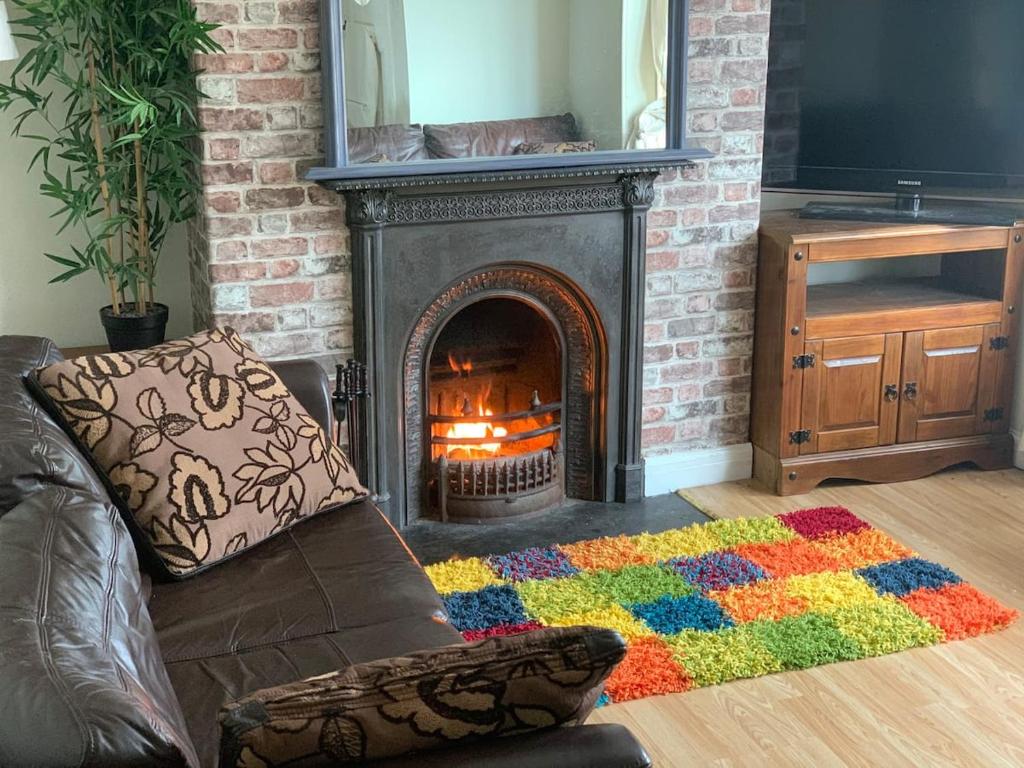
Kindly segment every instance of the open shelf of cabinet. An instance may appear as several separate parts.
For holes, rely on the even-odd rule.
[[[888,482],[918,478],[956,463],[972,462],[984,468],[1009,467],[1013,448],[1009,431],[1020,286],[1024,261],[1024,219],[1012,227],[883,224],[799,219],[794,211],[764,214],[760,234],[751,427],[755,476],[780,494],[806,492],[828,477]],[[908,256],[934,256],[935,274],[919,277],[808,284],[809,265],[897,258]]]
[[[812,285],[807,286],[806,337],[812,339],[843,335],[853,327],[865,333],[879,333],[949,327],[953,325],[971,325],[999,322],[1003,301],[950,289],[946,280],[940,277],[882,280]]]

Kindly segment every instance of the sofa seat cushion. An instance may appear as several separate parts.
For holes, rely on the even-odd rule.
[[[54,363],[63,359],[51,340],[39,337],[0,335],[0,389],[3,393],[0,407],[0,516],[30,496],[49,486],[61,486],[102,496],[106,493],[100,480],[87,461],[63,431],[34,399],[24,385],[23,378],[37,367]]]
[[[55,485],[32,496],[0,518],[0,580],[5,585],[0,612],[0,765],[9,766],[116,768],[134,766],[200,766],[188,733],[185,719],[165,669],[146,604],[134,548],[119,513],[108,501]]]
[[[582,724],[597,702],[605,679],[626,654],[624,639],[612,630],[583,626],[544,629],[513,636],[503,636],[350,666],[332,673],[255,692],[227,706],[221,713],[223,736],[221,765],[255,768],[271,765],[333,766],[446,747],[461,741],[515,735],[559,726]]]
[[[354,164],[359,163],[388,161],[393,162],[408,162],[429,159],[425,145],[425,138],[420,124],[403,125],[399,124],[388,125],[348,129],[348,162]]]
[[[531,118],[446,124],[442,125],[430,124],[423,126],[427,150],[432,158],[490,157],[512,155],[518,145],[526,143],[569,142],[579,140],[575,117],[570,113],[559,115]]]
[[[185,711],[190,733],[205,764],[214,764],[219,738],[216,714],[226,703],[254,691],[333,671],[346,665],[461,642],[460,634],[444,621],[443,604],[424,573],[381,513],[370,502],[360,502],[340,511],[319,516],[188,582],[154,584],[150,607],[170,678]]]
[[[56,363],[38,370],[36,391],[72,432],[105,476],[113,497],[137,531],[137,538],[155,571],[171,579],[189,577],[246,550],[312,516],[367,495],[344,455],[272,370],[232,329],[213,329],[137,352],[109,353]]]

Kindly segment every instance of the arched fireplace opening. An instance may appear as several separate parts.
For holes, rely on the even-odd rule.
[[[565,497],[562,433],[564,391],[565,341],[555,318],[541,305],[523,294],[484,295],[453,314],[436,335],[426,372],[426,420],[428,496],[431,506],[443,520],[489,521],[536,512],[559,504]]]

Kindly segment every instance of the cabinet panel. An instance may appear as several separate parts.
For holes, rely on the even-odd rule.
[[[852,337],[807,342],[805,354],[814,355],[814,365],[804,370],[803,425],[808,439],[801,446],[801,454],[810,454],[879,446],[894,443],[896,433],[899,377],[902,334],[880,334],[872,336]]]
[[[999,324],[907,333],[905,338],[902,380],[902,401],[899,414],[899,442],[935,440],[978,434],[989,431],[986,414],[996,396],[999,353],[990,342],[999,334]]]

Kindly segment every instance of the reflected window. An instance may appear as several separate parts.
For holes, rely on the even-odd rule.
[[[668,0],[342,0],[343,38],[348,154],[350,163],[403,163],[441,159],[664,148]]]

